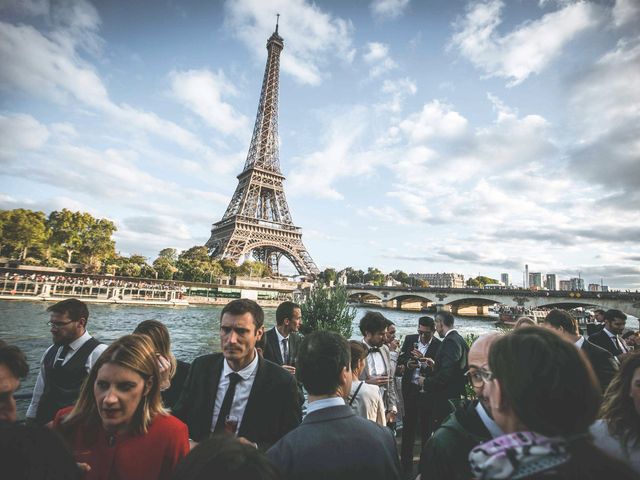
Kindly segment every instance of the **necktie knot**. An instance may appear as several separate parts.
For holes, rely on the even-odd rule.
[[[58,368],[62,366],[64,361],[64,360],[71,349],[70,345],[62,345],[62,349],[57,356],[54,362],[54,368]]]
[[[380,351],[380,347],[370,347],[368,351],[369,351],[369,353],[381,352]]]
[[[234,372],[233,372],[228,375],[228,380],[229,378],[230,385],[237,385],[238,382],[242,380],[242,378],[238,373]]]

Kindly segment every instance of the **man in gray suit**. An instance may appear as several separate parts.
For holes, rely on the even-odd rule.
[[[351,389],[352,376],[350,368],[350,349],[346,340],[334,332],[317,332],[305,337],[300,349],[297,366],[297,375],[308,392],[308,413],[301,425],[287,434],[267,451],[267,457],[282,473],[286,480],[350,480],[364,477],[368,480],[392,480],[400,478],[400,468],[395,441],[389,429],[357,416],[344,401]]]

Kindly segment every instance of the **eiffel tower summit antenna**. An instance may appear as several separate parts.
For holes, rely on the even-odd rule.
[[[302,230],[293,224],[283,187],[284,177],[280,171],[279,158],[278,115],[279,69],[280,55],[284,47],[284,40],[278,33],[279,13],[277,19],[275,31],[269,38],[266,46],[268,53],[256,119],[249,149],[243,170],[238,176],[238,185],[221,220],[213,224],[210,237],[206,244],[213,257],[217,259],[228,258],[238,263],[252,254],[255,259],[268,265],[274,274],[278,273],[281,256],[289,259],[300,275],[318,275],[319,271],[302,242]]]

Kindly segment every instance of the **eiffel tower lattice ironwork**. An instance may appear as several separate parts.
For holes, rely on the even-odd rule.
[[[238,176],[238,185],[222,219],[213,225],[210,238],[206,244],[214,258],[228,258],[237,262],[252,251],[255,259],[267,264],[273,273],[277,273],[280,260],[283,255],[292,262],[300,275],[317,275],[319,271],[302,242],[301,229],[293,224],[283,187],[284,176],[280,172],[278,138],[278,112],[279,62],[284,43],[277,26],[267,43],[268,55],[256,119],[250,146],[243,171]]]

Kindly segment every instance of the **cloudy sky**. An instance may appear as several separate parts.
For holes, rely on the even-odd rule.
[[[186,248],[207,241],[212,223],[220,219],[235,188],[249,145],[266,57],[265,43],[280,12],[280,32],[286,44],[281,59],[280,108],[280,160],[293,221],[303,229],[303,239],[318,267],[401,269],[408,272],[458,272],[466,275],[510,273],[514,282],[521,282],[525,262],[534,271],[573,276],[623,289],[640,289],[640,6],[639,0],[595,1],[546,0],[474,1],[433,0],[309,1],[302,0],[156,1],[84,1],[0,0],[0,208],[77,209],[117,222],[117,249],[123,254],[140,253],[153,260],[162,247]]]

